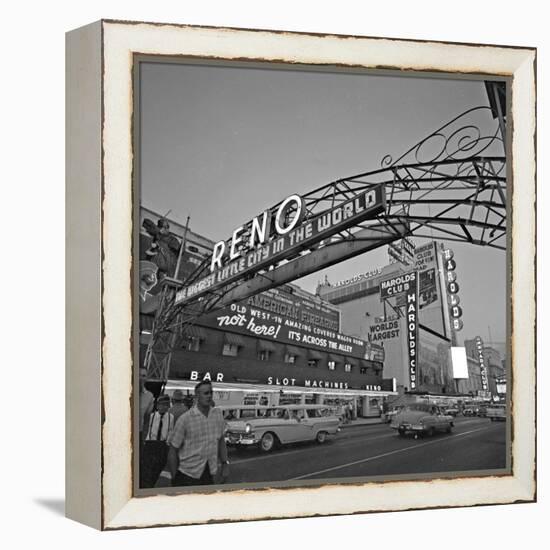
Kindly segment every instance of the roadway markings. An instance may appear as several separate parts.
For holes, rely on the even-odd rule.
[[[380,435],[375,435],[371,437],[363,437],[364,432],[359,432],[336,438],[331,443],[330,448],[347,445],[350,441],[355,439],[359,440],[363,443],[383,439],[395,438],[396,434],[393,428],[391,432]],[[288,450],[275,453],[270,453],[262,455],[237,459],[233,457],[230,462],[235,465],[255,461],[259,461],[278,458],[300,453],[312,449],[310,448],[303,447],[301,448]],[[460,426],[463,426],[467,423],[472,423],[472,421],[461,422]],[[454,436],[458,436],[462,434],[455,433]],[[456,424],[454,428],[458,427]]]
[[[301,448],[278,452],[274,454],[265,454],[265,455],[249,457],[241,459],[231,460],[231,464],[240,464],[253,461],[257,461],[276,458],[290,455],[313,449],[310,447],[304,447]],[[350,440],[356,439],[360,440],[364,443],[365,441],[369,442],[376,440],[395,437],[395,433],[387,433],[389,434],[378,435],[378,436],[362,438],[358,435],[350,436],[334,439],[331,443],[330,448],[334,448],[336,446],[341,446],[349,443]]]
[[[392,455],[404,452],[426,446],[436,444],[442,441],[442,439],[438,439],[433,441],[422,443],[399,449],[378,455],[333,467],[292,478],[288,481],[298,480],[341,469],[351,466],[376,460]],[[453,438],[460,437],[484,430],[488,429],[488,425],[480,428],[457,434],[453,434]]]

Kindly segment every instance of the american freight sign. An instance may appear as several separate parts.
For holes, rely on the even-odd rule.
[[[234,232],[230,246],[219,242],[215,248],[211,263],[211,274],[177,292],[175,303],[180,304],[238,280],[245,275],[256,272],[280,261],[297,256],[301,251],[309,249],[321,241],[343,230],[351,227],[384,211],[385,207],[385,196],[383,188],[379,187],[360,193],[353,198],[322,214],[293,226],[295,218],[290,224],[291,229],[287,231],[280,220],[274,226],[278,229],[268,242],[262,243],[265,236],[268,220],[267,214],[252,221],[249,241],[242,240],[242,234],[245,230],[243,226]],[[230,247],[229,257],[236,257],[228,263],[223,263],[222,254],[226,253],[225,247]],[[303,215],[303,206],[297,206],[296,211]],[[243,246],[239,249],[235,244],[236,239]],[[224,250],[221,250],[220,244],[224,245]]]

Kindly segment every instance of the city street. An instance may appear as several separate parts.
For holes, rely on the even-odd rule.
[[[435,436],[415,439],[411,436],[401,437],[386,424],[378,424],[347,427],[325,444],[297,444],[280,448],[269,454],[263,454],[257,449],[230,449],[231,468],[228,483],[326,479],[353,477],[382,476],[506,468],[506,422],[492,422],[486,418],[471,418],[457,417],[452,434],[436,434]]]

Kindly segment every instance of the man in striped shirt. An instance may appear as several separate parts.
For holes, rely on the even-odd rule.
[[[215,483],[223,483],[227,479],[229,462],[227,458],[227,450],[224,437],[225,423],[221,410],[213,407],[213,389],[210,381],[201,381],[195,388],[195,394],[196,404],[178,419],[171,437],[166,466],[160,476],[158,486],[180,486],[203,485]]]

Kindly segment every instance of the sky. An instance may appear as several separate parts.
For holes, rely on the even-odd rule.
[[[323,72],[160,63],[144,63],[141,75],[141,204],[184,224],[189,215],[191,230],[216,241],[228,239],[234,229],[291,194],[307,192],[339,178],[380,168],[383,157],[388,154],[396,158],[420,140],[465,110],[488,103],[483,82],[479,80]],[[455,253],[464,325],[458,340],[479,335],[486,341],[505,342],[506,255],[504,251],[453,242],[448,245]],[[334,282],[389,263],[385,249],[378,249],[295,282],[312,293],[325,274]]]

